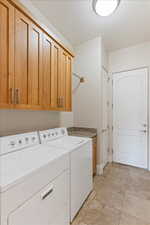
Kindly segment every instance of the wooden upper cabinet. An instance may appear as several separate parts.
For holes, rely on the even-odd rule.
[[[42,31],[35,25],[25,16],[17,10],[15,12],[15,98],[16,108],[27,108],[36,109],[41,108],[42,94]]]
[[[0,0],[0,108],[9,108],[13,107],[14,95],[13,89],[14,87],[14,36],[14,8],[5,0]]]
[[[0,108],[34,109],[69,111],[71,110],[72,94],[71,82],[72,74],[72,56],[65,48],[51,37],[49,36],[47,32],[36,23],[34,21],[26,11],[24,14],[24,9],[19,9],[20,7],[15,7],[14,2],[11,3],[12,0],[0,0],[0,74]]]

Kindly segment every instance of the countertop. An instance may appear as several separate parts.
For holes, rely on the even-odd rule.
[[[68,133],[71,137],[72,136],[85,137],[92,138],[96,136],[97,136],[97,129],[93,128],[89,128],[77,127],[69,127],[68,129],[67,127]]]

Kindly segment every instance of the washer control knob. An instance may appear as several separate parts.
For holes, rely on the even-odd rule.
[[[19,140],[19,144],[22,144],[22,140]]]
[[[32,142],[34,142],[36,138],[34,137],[32,137]]]
[[[13,148],[15,146],[15,142],[13,141],[11,141],[10,144]]]
[[[26,144],[27,143],[29,142],[29,138],[27,136],[25,139]]]

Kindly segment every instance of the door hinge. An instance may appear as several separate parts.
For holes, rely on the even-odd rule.
[[[112,125],[112,130],[113,132],[114,128]]]
[[[107,80],[108,83],[110,81],[110,77],[108,77]]]
[[[112,110],[114,106],[112,103]]]

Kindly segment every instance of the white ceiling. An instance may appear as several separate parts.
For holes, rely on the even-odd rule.
[[[91,39],[99,35],[102,35],[106,48],[111,51],[117,49],[133,45],[147,41],[150,41],[150,0],[122,0],[120,5],[116,12],[112,15],[108,17],[103,17],[97,16],[94,12],[92,8],[92,0],[31,0],[36,7],[45,15],[52,25],[54,25],[70,42],[74,46]]]

